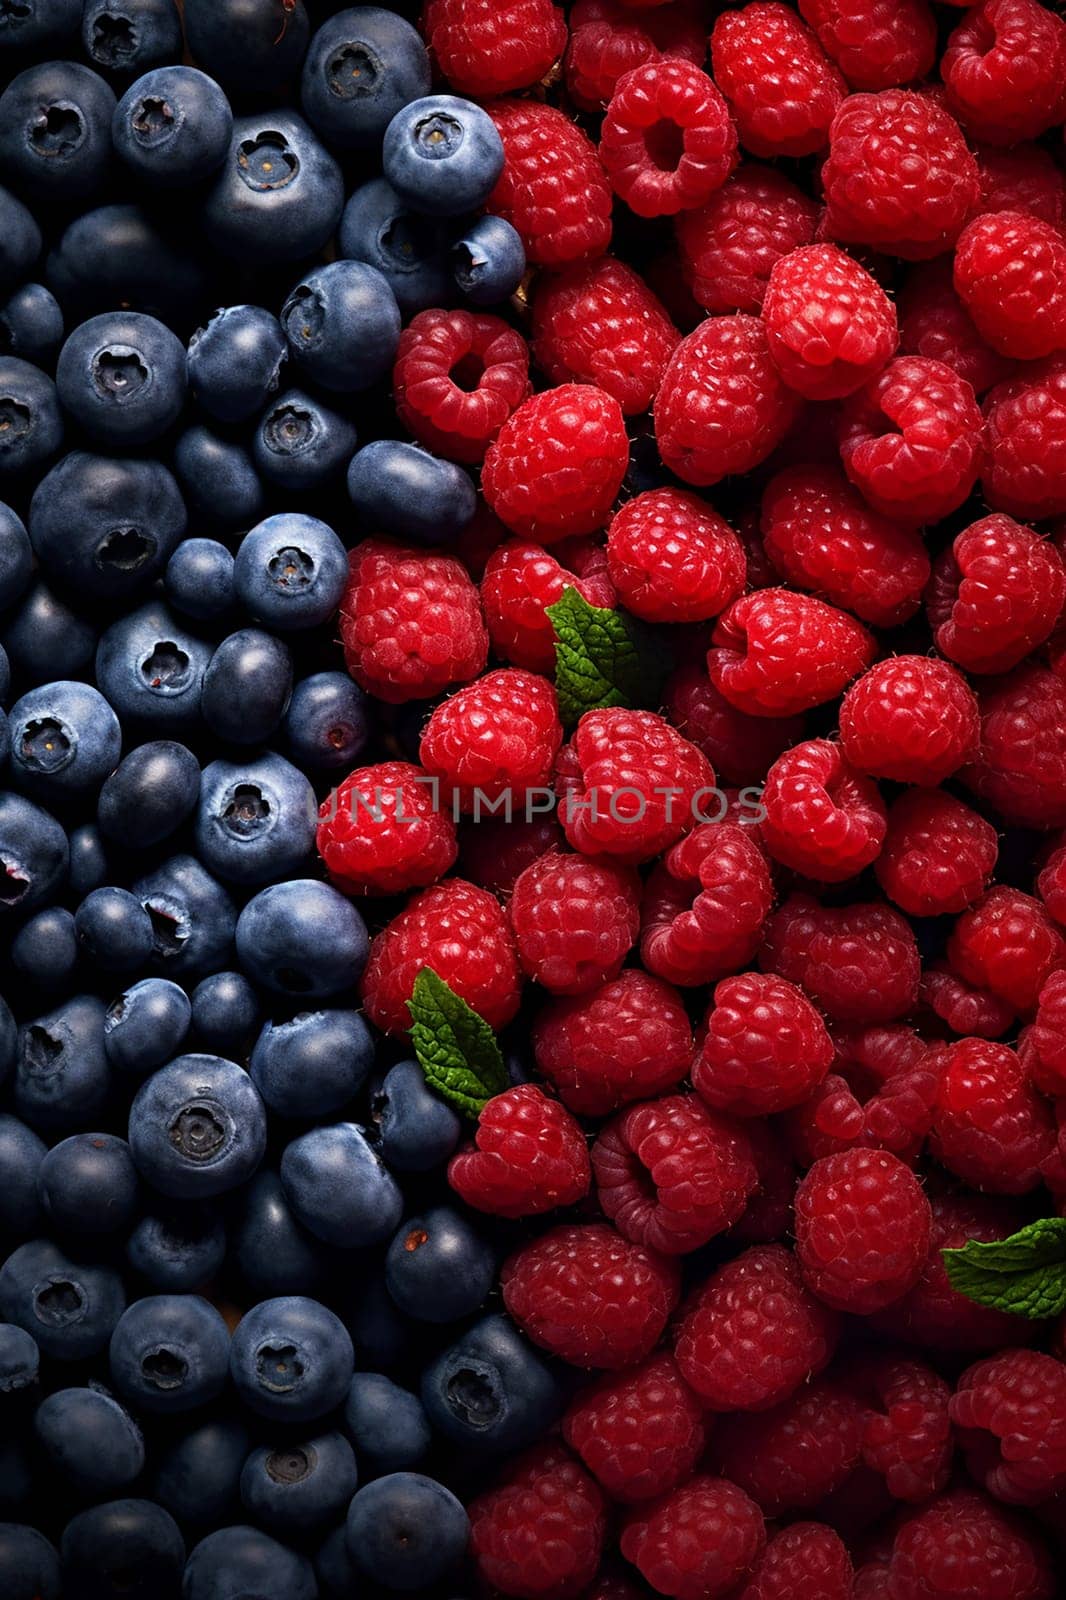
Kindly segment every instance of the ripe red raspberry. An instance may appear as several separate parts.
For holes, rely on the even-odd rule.
[[[850,615],[814,597],[777,587],[745,594],[717,620],[707,661],[711,680],[731,704],[752,716],[782,717],[805,711],[833,699],[875,658],[876,644],[867,630]]]
[[[537,1068],[571,1110],[581,1116],[602,1116],[631,1101],[652,1097],[675,1087],[690,1069],[693,1046],[689,1021],[678,992],[658,978],[634,968],[628,968],[590,995],[553,1000],[541,1008],[533,1025],[533,1046]]]
[[[1010,1504],[1037,1505],[1066,1489],[1066,1366],[1052,1356],[1025,1349],[1012,1349],[977,1363],[962,1374],[950,1403],[950,1419],[960,1431],[960,1440],[972,1474],[987,1491]]]
[[[912,928],[894,908],[877,901],[840,907],[819,905],[810,895],[794,894],[769,919],[759,966],[801,986],[831,1019],[847,1023],[884,1023],[904,1015],[915,1004],[920,976],[920,962]]]
[[[836,1070],[826,1075],[808,1099],[786,1115],[784,1123],[792,1151],[803,1166],[823,1157],[858,1148],[887,1150],[911,1166],[920,1156],[931,1125],[938,1083],[935,1054],[908,1028],[897,1026],[863,1029],[838,1035]]]
[[[559,1442],[537,1445],[509,1465],[503,1480],[469,1504],[471,1557],[480,1579],[487,1589],[523,1600],[572,1600],[594,1579],[600,1560],[607,1523],[607,1507],[597,1483]]]
[[[529,792],[550,784],[563,733],[554,686],[544,677],[510,667],[487,674],[458,690],[434,709],[420,740],[420,758],[427,773],[439,780],[445,797],[464,811],[477,811],[500,800],[520,808]]]
[[[945,962],[925,966],[919,998],[954,1034],[992,1039],[1001,1036],[1016,1020],[1016,1011],[1007,1002],[989,991],[973,987],[960,978]]]
[[[1060,837],[1044,863],[1037,881],[1037,893],[1056,922],[1066,925],[1066,839]]]
[[[949,1481],[955,1445],[948,1410],[952,1387],[928,1365],[903,1357],[886,1353],[859,1360],[857,1371],[848,1375],[848,1385],[867,1408],[863,1427],[862,1456],[864,1466],[881,1476],[894,1500],[921,1503],[943,1490]]]
[[[607,574],[606,557],[601,547],[577,540],[553,553],[533,541],[510,540],[488,558],[481,586],[481,598],[494,652],[514,664],[532,671],[553,673],[555,665],[555,634],[545,608],[560,598],[567,587],[574,588],[590,605],[613,610],[617,597]],[[573,571],[558,558],[574,563]]]
[[[970,386],[949,367],[922,357],[901,355],[843,405],[840,420],[840,450],[845,472],[871,506],[884,515],[911,524],[940,520],[961,505],[974,486],[981,464],[981,414]]]
[[[684,1307],[678,1327],[675,1352],[682,1375],[713,1412],[760,1411],[779,1404],[827,1366],[837,1343],[840,1318],[807,1291],[794,1255],[780,1244],[753,1247],[715,1270]]]
[[[744,590],[746,563],[740,540],[728,523],[692,492],[670,488],[648,490],[627,501],[613,517],[608,531],[607,554],[609,575],[622,604],[635,615],[651,622],[696,622],[714,617]]]
[[[434,804],[432,785],[421,768],[398,760],[360,768],[349,774],[320,806],[316,846],[333,884],[347,894],[392,894],[433,884],[455,863],[458,849],[454,822],[447,811]]]
[[[598,154],[590,138],[563,111],[536,100],[496,100],[487,108],[503,141],[505,166],[487,202],[487,210],[508,220],[520,235],[530,264],[558,268],[605,253],[611,241],[611,189]]]
[[[814,1522],[797,1522],[778,1532],[770,1539],[747,1584],[736,1593],[735,1600],[852,1600],[853,1563],[840,1536],[828,1526]]]
[[[577,1366],[616,1370],[644,1359],[655,1346],[679,1297],[678,1264],[626,1239],[607,1223],[558,1226],[521,1247],[506,1260],[501,1271],[502,1294],[508,1312],[535,1343]]]
[[[633,868],[551,851],[530,864],[516,880],[508,911],[523,970],[554,994],[582,994],[615,977],[639,932],[641,884]]]
[[[350,576],[340,607],[340,629],[348,673],[367,691],[390,704],[435,696],[453,684],[476,678],[486,665],[488,640],[476,589],[461,563],[451,556],[435,551],[409,549],[371,538],[354,547],[349,556]]]
[[[964,229],[956,247],[953,284],[981,335],[994,350],[1009,358],[1032,361],[1066,347],[1066,242],[1058,229],[1036,217],[1011,210],[978,216]]]
[[[704,1449],[707,1429],[699,1400],[683,1379],[672,1355],[661,1350],[639,1366],[618,1376],[602,1377],[580,1391],[563,1418],[563,1436],[613,1500],[629,1504],[662,1494],[689,1477]]]
[[[771,273],[762,311],[771,356],[786,384],[809,399],[830,400],[849,395],[877,374],[895,354],[899,339],[894,304],[862,265],[830,243],[808,245],[778,260]]]
[[[871,245],[907,260],[925,260],[951,249],[980,198],[977,167],[956,121],[930,97],[910,90],[892,88],[876,94],[853,94],[844,101],[830,128],[830,153],[821,173],[828,208],[826,222],[829,237],[845,242]]]
[[[710,680],[702,662],[682,665],[671,675],[664,689],[665,714],[678,730],[707,756],[717,773],[727,782],[741,785],[758,783],[777,756],[803,736],[803,720],[799,717],[777,718],[753,717],[733,707]]]
[[[458,831],[460,875],[500,896],[510,893],[520,873],[529,865],[550,850],[564,846],[562,830],[553,816],[513,816],[510,822],[501,814],[460,822]]]
[[[713,74],[735,115],[742,144],[753,154],[760,157],[805,156],[824,149],[834,116],[847,91],[840,72],[827,58],[816,39],[791,9],[775,0],[756,0],[740,8],[720,15],[714,25],[710,41]]]
[[[929,1203],[916,1177],[899,1158],[884,1150],[855,1149],[822,1158],[814,1164],[798,1188],[796,1198],[796,1251],[807,1283],[814,1293],[836,1309],[869,1315],[899,1298],[917,1283],[928,1252],[931,1217]]]
[[[775,475],[763,493],[761,531],[767,553],[782,578],[800,588],[814,592],[875,626],[893,627],[915,614],[930,573],[929,557],[918,533],[874,512],[835,466],[815,464],[791,467]]]
[[[926,0],[799,0],[799,11],[817,37],[826,54],[835,61],[853,90],[879,92],[925,78],[935,63],[937,44],[936,21]]]
[[[962,674],[950,664],[928,656],[900,655],[877,662],[847,690],[841,705],[839,719],[841,744],[848,760],[858,771],[899,782],[935,786],[951,775],[975,755],[979,736],[979,714],[977,700]]]
[[[773,265],[791,251],[813,242],[821,208],[777,169],[748,162],[699,209],[681,213],[674,223],[685,280],[699,305],[712,314],[736,312],[759,313]]]
[[[570,99],[583,111],[601,111],[610,99],[620,77],[645,63],[664,58],[677,58],[701,66],[706,51],[706,37],[698,0],[677,0],[666,10],[648,9],[632,10],[621,0],[576,0],[569,13],[570,40],[565,59],[565,77]]]
[[[945,104],[971,137],[990,144],[1008,146],[1037,137],[1063,119],[1063,85],[1066,80],[1066,23],[1035,0],[985,0],[965,15],[948,39],[939,68],[946,89]]]
[[[663,462],[687,483],[706,487],[726,477],[749,471],[762,462],[785,437],[801,406],[798,397],[784,385],[770,357],[763,323],[751,316],[710,317],[679,343],[668,365],[654,405],[655,434]]]
[[[998,852],[998,837],[995,829],[973,809],[941,790],[907,789],[890,807],[885,843],[873,870],[885,895],[910,916],[923,917],[962,912],[983,893],[994,870]]]
[[[553,383],[580,382],[594,384],[614,398],[627,415],[646,411],[652,403],[669,360],[680,338],[664,306],[644,281],[630,266],[607,255],[593,262],[579,264],[558,275],[543,276],[534,288],[532,336],[536,362]]]
[[[1018,1048],[1029,1076],[1037,1088],[1047,1095],[1057,1098],[1066,1098],[1066,971],[1058,971],[1051,974],[1041,988],[1036,1016],[1027,1038],[1029,1049],[1023,1053],[1021,1039]]]
[[[1028,368],[992,389],[984,401],[985,427],[985,457],[981,476],[984,495],[992,508],[1029,521],[1066,515],[1066,356],[1058,354]]]
[[[767,1516],[810,1510],[847,1480],[860,1459],[863,1413],[860,1404],[843,1388],[825,1379],[814,1379],[774,1407],[757,1413],[739,1412],[720,1421],[711,1436],[710,1457],[717,1469],[728,1475],[756,1501]]]
[[[752,1571],[766,1543],[763,1514],[746,1493],[726,1479],[700,1474],[643,1509],[632,1511],[621,1533],[621,1551],[658,1594],[677,1600],[717,1600],[730,1594]]]
[[[875,783],[864,777],[849,763],[838,744],[825,740],[809,740],[783,753],[768,772],[762,798],[766,814],[761,826],[761,839],[774,860],[812,879],[835,883],[856,875],[878,858],[886,832],[886,808]]]
[[[1040,1164],[1052,1151],[1057,1140],[1050,1107],[1031,1085],[1015,1052],[1005,1045],[981,1039],[966,1038],[945,1045],[940,1058],[941,1074],[930,1145],[935,1158],[966,1183],[994,1194],[1020,1195],[1034,1188],[1040,1181]]]
[[[748,964],[758,948],[762,928],[773,904],[773,886],[765,856],[746,828],[728,822],[701,825],[673,846],[653,871],[645,888],[642,920],[641,955],[646,968],[681,987],[707,984]]]
[[[487,313],[474,314],[463,310],[425,310],[416,315],[401,335],[393,375],[393,393],[398,417],[421,444],[452,460],[477,464],[505,421],[529,393],[529,351],[524,339],[500,318]]]
[[[589,855],[606,854],[623,862],[638,863],[660,854],[700,820],[708,794],[714,800],[714,774],[705,757],[662,718],[648,711],[613,708],[585,712],[556,765],[561,824],[572,847]]]
[[[890,1600],[986,1600],[1053,1600],[1055,1585],[1049,1557],[1032,1527],[976,1491],[963,1487],[944,1494],[909,1518],[895,1536],[889,1568],[888,1593]]]
[[[1006,885],[997,885],[957,919],[946,953],[953,968],[968,982],[1000,996],[1022,1014],[1034,1011],[1041,990],[1049,974],[1066,966],[1066,940],[1038,900]]]
[[[482,489],[490,507],[512,531],[547,543],[594,531],[605,524],[629,463],[629,446],[620,405],[612,396],[590,384],[565,384],[531,396],[509,418],[488,451],[482,474]]]
[[[1038,144],[1025,143],[1006,149],[987,146],[980,147],[975,151],[981,182],[981,212],[1016,211],[1036,216],[1060,230],[1066,223],[1066,176],[1048,151]]]
[[[1013,825],[1047,828],[1066,826],[1066,680],[1031,662],[991,684],[979,697],[982,725],[979,754],[961,776],[970,789]]]
[[[762,1244],[776,1241],[792,1230],[792,1202],[798,1175],[790,1153],[778,1129],[768,1121],[748,1119],[747,1127],[759,1178],[759,1186],[751,1197],[744,1213],[732,1231],[731,1238],[739,1244]]]
[[[368,1018],[384,1032],[406,1035],[411,1023],[407,1003],[420,970],[429,967],[494,1028],[503,1027],[517,1013],[521,992],[521,977],[513,940],[505,914],[494,896],[462,879],[450,878],[413,897],[404,909],[372,939],[369,960],[359,988]]]
[[[711,1112],[692,1094],[675,1094],[625,1109],[604,1126],[593,1145],[591,1157],[599,1202],[605,1214],[626,1238],[666,1255],[679,1255],[694,1251],[731,1226],[741,1215],[759,1180],[747,1136],[740,1123]]]
[[[1015,364],[1000,356],[983,341],[954,287],[952,259],[944,257],[916,264],[907,273],[898,297],[901,353],[934,360],[951,368],[980,395],[1012,374]]]
[[[764,1116],[799,1104],[813,1092],[833,1061],[833,1046],[819,1013],[795,985],[775,975],[746,972],[718,982],[692,1069],[693,1086],[710,1107],[745,1117]]]
[[[480,1114],[475,1130],[475,1147],[466,1147],[450,1158],[447,1182],[467,1205],[496,1216],[519,1218],[539,1214],[580,1202],[591,1186],[591,1168],[584,1133],[568,1111],[533,1084],[521,1084],[491,1098]]]
[[[926,605],[937,648],[970,673],[1000,673],[1014,667],[1050,636],[1066,598],[1066,569],[1056,546],[1000,512],[983,518],[962,531],[937,561]]]
[[[472,578],[478,582],[483,575],[485,566],[491,555],[509,539],[509,532],[503,524],[489,509],[483,500],[479,498],[473,516],[454,541],[453,552],[457,555]]]
[[[726,102],[711,78],[690,62],[676,59],[658,59],[635,68],[618,80],[601,128],[599,151],[614,191],[636,215],[647,218],[670,215],[701,205],[726,181],[738,161],[737,134]]]
[[[454,93],[479,98],[507,93],[540,81],[560,57],[567,43],[567,28],[562,10],[548,0],[426,0],[421,28],[431,53]]]

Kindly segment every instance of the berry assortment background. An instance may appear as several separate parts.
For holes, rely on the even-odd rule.
[[[1066,1549],[1066,173],[1066,20],[1034,0],[760,0],[737,7],[701,0],[441,0],[353,10],[307,1],[27,0],[0,8],[0,867],[5,944],[0,1039],[0,1584],[5,1600],[311,1600],[407,1592],[575,1600],[1055,1600]]]

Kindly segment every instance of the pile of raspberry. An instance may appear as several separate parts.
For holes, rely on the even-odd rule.
[[[483,1590],[521,1600],[1053,1600],[1066,1544],[1066,1377],[1064,1328],[972,1304],[949,1285],[941,1250],[1009,1236],[1032,1218],[1066,1210],[1066,172],[1066,20],[1037,0],[760,0],[732,7],[695,0],[428,0],[423,31],[446,82],[490,111],[507,159],[488,209],[517,228],[532,268],[509,316],[426,309],[405,330],[394,380],[399,414],[417,442],[480,471],[479,510],[454,547],[402,548],[372,534],[354,550],[340,626],[350,674],[386,705],[394,761],[353,771],[323,815],[318,848],[333,883],[363,899],[375,934],[361,995],[369,1019],[404,1048],[413,980],[428,965],[495,1029],[519,1064],[514,1087],[490,1100],[448,1175],[461,1202],[501,1220],[503,1306],[528,1342],[581,1372],[526,1454],[492,1466],[470,1504],[473,1561]],[[575,720],[557,691],[552,605],[567,592],[636,622],[671,672],[644,697],[606,692]]]

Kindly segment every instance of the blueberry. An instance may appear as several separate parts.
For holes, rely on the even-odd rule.
[[[298,1014],[288,1021],[265,1023],[251,1056],[250,1073],[267,1106],[281,1116],[299,1119],[313,1119],[337,1113],[359,1091],[374,1062],[374,1042],[366,1023],[357,1011],[335,1009]]]
[[[470,1528],[466,1513],[454,1495],[436,1480],[412,1472],[399,1472],[376,1479],[356,1492],[347,1515],[346,1535],[349,1554],[356,1568],[366,1577],[395,1590],[408,1591],[430,1587],[458,1564],[465,1551]]]
[[[386,1288],[384,1272],[380,1271],[363,1278],[359,1286],[358,1293],[346,1315],[361,1365],[380,1370],[396,1370],[410,1358],[414,1341],[415,1325],[400,1313]]]
[[[140,1185],[127,1142],[110,1133],[76,1133],[50,1149],[41,1166],[38,1181],[42,1207],[54,1230],[69,1234],[108,1234],[128,1229],[138,1212]]]
[[[107,1008],[104,1021],[104,1043],[109,1061],[118,1071],[143,1077],[179,1052],[189,1028],[192,1006],[183,989],[166,979],[151,977],[136,983],[115,998]]]
[[[416,211],[433,216],[451,217],[480,210],[490,195],[504,167],[503,143],[490,116],[478,105],[453,95],[436,94],[413,101],[395,113],[385,133],[382,152],[383,174],[399,195]]]
[[[275,109],[261,115],[240,117],[234,123],[223,167],[208,194],[202,211],[202,226],[207,240],[224,255],[264,264],[298,261],[320,250],[334,233],[344,204],[344,186],[340,167],[302,118],[287,109]]]
[[[183,1600],[255,1600],[319,1600],[312,1564],[306,1557],[250,1526],[236,1525],[216,1530],[193,1548],[186,1566],[182,1589]]]
[[[119,721],[105,697],[89,685],[75,680],[60,680],[31,689],[13,705],[10,715],[12,738],[12,771],[18,785],[36,796],[51,799],[96,789],[116,766],[121,750],[122,736]]]
[[[61,446],[64,432],[56,386],[47,375],[29,361],[3,354],[0,358],[0,477],[11,479],[41,466],[55,455]]]
[[[231,93],[259,96],[277,95],[299,71],[307,46],[310,28],[304,4],[297,0],[291,12],[285,13],[278,4],[263,5],[261,0],[185,0],[184,18],[187,43],[192,56]]]
[[[428,1452],[432,1438],[429,1422],[418,1398],[382,1374],[371,1372],[357,1372],[353,1377],[344,1409],[344,1424],[354,1444],[360,1461],[377,1473],[387,1473],[405,1470],[415,1466]]]
[[[252,1411],[273,1421],[306,1422],[322,1416],[343,1403],[352,1377],[354,1361],[351,1339],[337,1316],[318,1301],[300,1296],[286,1296],[259,1302],[246,1313],[237,1326],[231,1343],[230,1372],[240,1398]]]
[[[16,604],[29,587],[33,570],[33,554],[28,535],[22,521],[9,506],[0,502],[0,610]]]
[[[199,1424],[164,1447],[159,1456],[153,1486],[154,1497],[186,1528],[210,1528],[230,1520],[239,1512],[239,1477],[251,1443],[246,1427],[239,1419],[228,1417],[214,1418]]]
[[[462,1122],[453,1109],[428,1088],[422,1067],[414,1059],[399,1061],[391,1067],[373,1098],[372,1105],[384,1159],[391,1168],[405,1172],[424,1172],[441,1165],[458,1145],[462,1132]]]
[[[95,668],[98,685],[124,722],[158,731],[179,731],[193,727],[199,722],[204,678],[213,653],[210,645],[192,633],[159,602],[153,601],[114,623],[102,636],[96,654]]]
[[[317,1551],[314,1558],[315,1575],[318,1582],[320,1600],[348,1600],[362,1589],[362,1580],[348,1554],[345,1527],[343,1523],[331,1531]]]
[[[4,1521],[0,1526],[0,1590],[8,1600],[61,1600],[63,1593],[62,1575],[58,1553],[50,1542],[33,1527]]]
[[[202,862],[225,881],[252,886],[282,879],[305,865],[313,852],[317,811],[314,792],[304,775],[281,757],[271,753],[241,762],[215,761],[204,770],[195,830],[197,852]]]
[[[17,1049],[18,1032],[14,1017],[7,1003],[0,996],[0,1082],[7,1076],[15,1062]]]
[[[264,1168],[241,1192],[232,1232],[234,1260],[243,1278],[257,1295],[314,1294],[325,1279],[328,1253],[320,1242],[297,1222],[276,1173]]]
[[[109,1355],[111,1379],[121,1397],[140,1412],[171,1414],[191,1410],[216,1398],[225,1386],[228,1371],[230,1336],[221,1314],[206,1300],[194,1294],[159,1294],[134,1301],[121,1316],[111,1336]]]
[[[42,50],[61,53],[74,47],[81,18],[81,0],[19,0],[19,4],[6,6],[0,12],[0,48],[30,53]],[[14,1600],[21,1600],[21,1592]]]
[[[211,620],[225,616],[234,603],[233,571],[234,559],[227,547],[216,540],[205,538],[187,538],[178,546],[167,565],[164,581],[168,601],[178,611],[197,620]],[[194,434],[212,438],[205,429],[195,429],[184,435],[179,447]],[[241,449],[215,440],[225,452],[235,448],[243,456]],[[179,477],[183,477],[182,467],[176,455]],[[250,459],[245,457],[249,470],[254,474]]]
[[[0,188],[0,283],[0,289],[5,295],[23,283],[40,255],[42,244],[42,235],[36,220],[26,206],[5,188]],[[6,19],[0,14],[0,24]]]
[[[186,325],[206,293],[206,277],[203,262],[176,233],[165,233],[157,218],[134,204],[114,204],[91,210],[70,223],[46,259],[45,282],[72,323],[119,305],[153,314],[169,324]]]
[[[129,1142],[137,1167],[146,1182],[161,1193],[176,1199],[206,1198],[232,1190],[247,1180],[259,1165],[266,1145],[266,1119],[262,1102],[249,1077],[235,1063],[209,1054],[182,1055],[154,1074],[139,1088],[129,1112]]]
[[[421,216],[406,204],[384,178],[367,181],[354,191],[344,208],[337,233],[340,256],[365,262],[378,269],[390,284],[401,312],[406,316],[425,308],[449,304],[454,290],[448,257],[448,237],[442,222]]]
[[[93,889],[108,881],[111,875],[105,846],[98,827],[94,824],[86,823],[74,828],[69,832],[69,886],[72,894],[79,900]]]
[[[186,530],[186,510],[173,475],[158,461],[112,459],[76,450],[65,456],[40,482],[30,503],[29,534],[39,560],[50,575],[89,595],[111,598],[128,596],[160,573]]]
[[[431,545],[455,538],[473,516],[477,501],[473,481],[459,465],[435,456],[415,444],[385,439],[366,444],[352,459],[347,474],[347,490],[359,517],[388,535]]]
[[[295,685],[285,719],[284,730],[290,753],[299,766],[327,774],[351,771],[369,739],[369,710],[366,695],[345,672],[320,672],[303,679]]]
[[[496,305],[510,297],[519,287],[526,272],[526,255],[520,236],[509,222],[496,216],[484,215],[467,224],[452,246],[451,261],[455,282],[471,304],[479,307]]]
[[[429,92],[430,68],[427,51],[416,29],[392,11],[370,6],[348,9],[329,19],[313,36],[304,65],[301,83],[301,101],[305,115],[323,138],[336,148],[377,148],[393,115],[410,101]]]
[[[19,73],[0,96],[0,161],[16,185],[43,201],[46,197],[85,203],[105,179],[111,159],[111,120],[116,102],[112,90],[100,76],[85,66],[69,61],[49,61]]]
[[[126,1241],[126,1259],[131,1268],[149,1281],[157,1291],[176,1295],[187,1294],[211,1278],[222,1267],[226,1249],[226,1233],[221,1217],[206,1203],[190,1203],[156,1210],[141,1217]]]
[[[50,1471],[54,1472],[77,1493],[97,1498],[108,1497],[127,1487],[139,1476],[145,1461],[144,1441],[139,1428],[122,1405],[99,1387],[75,1387],[55,1391],[42,1401],[34,1417],[34,1436]]]
[[[120,1275],[106,1265],[72,1261],[53,1242],[38,1238],[15,1249],[0,1269],[0,1317],[21,1327],[32,1335],[44,1356],[69,1361],[88,1359],[106,1348],[113,1329],[126,1304]]]
[[[456,1321],[478,1309],[492,1288],[496,1262],[493,1249],[460,1213],[448,1206],[436,1206],[404,1222],[392,1240],[386,1256],[386,1281],[390,1294],[404,1313],[417,1319],[436,1323]]]
[[[344,547],[332,528],[317,518],[292,512],[270,516],[249,531],[242,541],[236,557],[234,576],[235,595],[248,612],[267,627],[284,632],[318,626],[330,619],[337,610],[347,582],[349,567]]]
[[[204,676],[201,703],[204,718],[213,733],[221,739],[240,745],[262,744],[274,733],[286,711],[292,688],[292,660],[286,645],[271,634],[253,628],[245,628],[227,636],[216,649]]]
[[[0,1327],[0,1397],[33,1388],[37,1383],[39,1375],[40,1352],[35,1340],[26,1330],[14,1324],[2,1323]]]
[[[52,369],[64,334],[64,321],[61,309],[52,293],[40,283],[25,283],[15,290],[0,309],[0,350],[46,369]]]
[[[51,815],[27,799],[8,792],[0,792],[0,909],[24,913],[54,897],[62,885],[68,869],[69,853],[66,833]]]
[[[222,438],[205,426],[195,426],[184,431],[174,449],[174,467],[189,505],[201,518],[220,528],[239,529],[248,527],[261,516],[265,497],[263,486],[248,450],[243,445]],[[198,594],[187,579],[184,592],[190,603],[178,606],[190,615],[212,617],[222,614],[231,602],[232,558],[226,550],[228,570],[220,590],[206,593],[202,586]],[[171,595],[171,569],[190,558],[184,554],[190,544],[205,545],[211,540],[185,540],[174,553],[167,570],[168,591]],[[210,585],[213,577],[198,572],[190,575],[195,583]]]
[[[57,674],[66,677],[83,675],[91,669],[97,638],[97,629],[51,591],[43,581],[37,580],[16,611],[9,616],[3,631],[3,644],[14,668],[30,683],[40,683],[54,679]]]
[[[134,883],[133,890],[148,912],[155,933],[154,962],[172,976],[200,976],[225,964],[232,948],[237,913],[226,891],[192,855],[177,855]]]
[[[110,839],[131,849],[145,849],[170,837],[194,811],[200,792],[201,776],[198,761],[186,745],[161,739],[138,746],[125,757],[103,784],[97,803],[97,817],[102,832]]]
[[[79,950],[87,960],[101,970],[118,973],[135,971],[144,967],[154,951],[154,933],[152,922],[142,903],[130,892],[115,886],[105,886],[91,892],[79,905],[74,918]]]
[[[208,975],[196,986],[191,998],[194,1031],[200,1043],[213,1052],[233,1056],[242,1056],[254,1033],[260,1018],[260,1005],[254,988],[242,974],[229,970]]]
[[[403,1212],[403,1195],[359,1125],[346,1122],[316,1127],[288,1143],[282,1155],[280,1170],[282,1187],[296,1217],[314,1235],[325,1242],[346,1249],[366,1247],[381,1243],[393,1233]]]
[[[422,1375],[421,1396],[432,1426],[455,1445],[477,1453],[521,1450],[544,1432],[560,1411],[561,1398],[550,1370],[504,1315],[494,1315],[483,1318],[433,1360]]]
[[[198,405],[222,422],[237,422],[255,415],[278,388],[280,373],[287,351],[286,339],[278,320],[269,312],[255,305],[237,305],[216,311],[206,325],[195,331],[188,345],[188,377],[191,391]]]
[[[368,388],[390,373],[395,358],[401,330],[400,313],[390,284],[379,271],[361,261],[342,260],[318,267],[307,273],[288,295],[281,312],[281,321],[293,355],[312,382],[332,391],[354,393]]]
[[[15,1075],[14,1102],[17,1115],[38,1131],[50,1134],[63,1134],[90,1126],[105,1106],[110,1088],[110,1070],[104,1046],[104,1004],[94,995],[79,995],[66,1001],[48,1013],[20,1026]]]
[[[344,417],[301,390],[291,389],[271,403],[260,420],[253,442],[253,456],[258,472],[271,483],[290,492],[303,493],[321,487],[340,475],[356,447],[357,438],[354,426]]]
[[[287,1536],[302,1536],[320,1529],[342,1515],[355,1491],[358,1478],[353,1450],[344,1435],[331,1431],[308,1440],[259,1446],[248,1457],[241,1472],[240,1489],[244,1507],[255,1521]]]
[[[37,1185],[38,1173],[48,1149],[38,1135],[12,1115],[0,1112],[0,1169],[5,1177],[0,1189],[0,1232],[9,1239],[24,1240],[36,1232],[43,1222]]]
[[[184,65],[167,65],[153,69],[137,79],[118,102],[112,121],[112,137],[116,153],[135,176],[156,187],[178,187],[198,182],[213,173],[226,157],[233,125],[232,111],[222,87],[204,72]]]
[[[10,953],[13,964],[22,977],[39,988],[55,991],[62,989],[74,973],[78,960],[77,938],[72,914],[64,908],[53,906],[42,909],[24,922],[13,939]]]
[[[368,955],[368,936],[362,918],[351,902],[330,886],[312,879],[299,879],[265,888],[245,905],[237,922],[236,941],[239,964],[249,977],[277,993],[295,998],[326,999],[354,986],[362,972]]]
[[[181,20],[173,0],[85,0],[81,24],[82,49],[99,70],[126,79],[163,63],[180,60],[183,46]]]
[[[64,408],[88,433],[108,447],[118,450],[152,441],[174,424],[184,405],[186,381],[184,347],[169,328],[155,318],[135,311],[103,313],[84,322],[68,336],[59,354],[55,382]]]
[[[147,1499],[121,1498],[84,1510],[71,1519],[64,1530],[60,1546],[64,1577],[72,1600],[179,1600],[181,1576],[185,1561],[185,1544],[176,1522],[167,1511]]]

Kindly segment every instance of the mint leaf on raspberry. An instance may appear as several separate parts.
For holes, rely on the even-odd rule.
[[[655,700],[663,675],[657,653],[639,625],[618,610],[590,605],[576,589],[568,585],[559,600],[545,608],[556,634],[556,665],[555,678],[560,714],[565,725],[572,726],[588,710],[618,707],[632,708]]]
[[[960,1248],[941,1251],[952,1288],[976,1303],[1036,1320],[1052,1317],[1066,1310],[1066,1217],[1047,1217],[1031,1223],[1008,1238],[984,1242],[972,1239]]]
[[[476,1120],[487,1101],[509,1087],[503,1057],[492,1029],[432,968],[426,967],[418,974],[408,1006],[412,1019],[411,1035],[414,1051],[430,1087],[462,1114]]]

